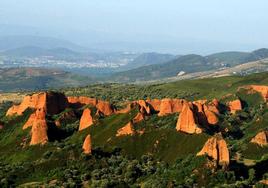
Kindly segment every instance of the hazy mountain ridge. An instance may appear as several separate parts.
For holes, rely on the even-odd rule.
[[[135,69],[124,72],[120,72],[113,75],[110,79],[117,81],[121,80],[126,82],[145,81],[165,78],[177,76],[178,73],[182,71],[186,73],[190,73],[206,71],[211,70],[217,70],[217,69],[230,67],[252,61],[263,59],[268,57],[268,49],[260,49],[250,53],[238,52],[226,52],[214,54],[208,56],[194,55],[196,54],[180,56],[176,59],[170,61],[162,64],[145,66]]]

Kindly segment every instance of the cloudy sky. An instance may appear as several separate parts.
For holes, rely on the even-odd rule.
[[[268,15],[267,10],[268,4],[268,0],[175,0],[22,0],[0,0],[0,32],[2,26],[2,31],[1,35],[15,35],[22,34],[51,36],[66,39],[91,48],[105,48],[119,50],[169,51],[180,54],[185,53],[208,53],[220,51],[239,50],[252,50],[256,48],[268,47]]]

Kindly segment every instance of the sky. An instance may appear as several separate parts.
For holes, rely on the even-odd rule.
[[[268,0],[153,0],[22,0],[0,0],[0,27],[13,27],[12,31],[6,29],[7,33],[1,34],[27,34],[51,36],[69,40],[78,44],[92,48],[105,48],[113,50],[136,50],[169,52],[181,54],[184,53],[210,53],[220,51],[240,50],[245,51],[264,47],[268,47],[268,15],[267,10],[268,4]]]

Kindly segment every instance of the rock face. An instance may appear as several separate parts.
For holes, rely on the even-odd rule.
[[[88,134],[85,139],[82,147],[84,153],[89,155],[90,154],[92,153],[91,136]]]
[[[86,110],[85,108],[81,117],[80,122],[79,131],[83,130],[83,129],[87,128],[93,124],[93,119],[91,114],[91,110],[88,108],[86,108]]]
[[[268,86],[258,85],[250,85],[249,88],[258,92],[262,95],[263,98],[267,103],[268,99]]]
[[[39,109],[37,109],[35,115],[35,119],[32,126],[31,135],[31,140],[30,145],[43,144],[47,143],[48,142],[47,129],[48,128],[47,126],[46,117],[45,119],[46,114],[45,109],[41,108]]]
[[[114,111],[113,111],[112,107],[109,102],[105,101],[101,101],[99,100],[96,106],[97,109],[103,114],[107,116],[111,115]]]
[[[268,144],[268,131],[263,131],[259,132],[254,138],[252,138],[251,142],[257,144],[262,147],[265,146],[267,146]]]
[[[146,101],[142,100],[138,100],[138,101],[133,102],[139,106],[139,111],[142,113],[147,113],[145,114],[149,115],[151,114],[151,110],[149,105],[148,105]]]
[[[60,118],[59,116],[55,121],[56,126],[59,127],[63,124],[65,125],[69,123],[71,123],[77,120],[75,119],[77,118],[73,110],[67,110],[69,111],[65,111],[65,112],[60,114]]]
[[[227,145],[225,141],[222,137],[217,135],[217,136],[210,138],[205,144],[202,149],[197,155],[198,156],[207,154],[210,157],[217,162],[218,165],[224,166],[228,166],[230,161],[229,156],[229,151],[227,147]]]
[[[158,114],[158,116],[165,116],[165,115],[174,113],[181,112],[183,107],[183,105],[186,101],[185,100],[177,99],[166,99],[168,98],[161,100],[160,110]]]
[[[60,93],[48,92],[43,92],[45,93],[40,93],[25,97],[20,105],[15,105],[10,108],[7,112],[6,114],[7,116],[18,115],[22,115],[24,111],[28,108],[37,109],[43,109],[49,114],[55,114],[59,113],[65,109],[68,105],[68,103],[67,99],[64,95]]]
[[[153,100],[150,99],[145,101],[152,107],[154,111],[159,112],[160,111],[161,101],[162,100],[156,99],[151,99]]]
[[[32,127],[32,126],[36,120],[36,113],[34,113],[36,112],[32,113],[26,123],[24,124],[23,129],[24,130],[28,128],[28,127]]]
[[[232,114],[236,113],[236,111],[242,110],[242,105],[240,100],[239,99],[235,99],[237,100],[231,101],[228,103],[228,107],[230,111]]]
[[[116,136],[120,136],[133,135],[135,134],[135,130],[134,129],[133,124],[134,123],[130,122],[128,124],[118,130]]]
[[[219,121],[219,120],[215,112],[217,110],[209,110],[212,108],[208,108],[210,107],[205,105],[203,107],[205,116],[206,116],[207,121],[209,125],[216,125]]]
[[[74,108],[80,107],[84,105],[90,105],[96,107],[98,109],[98,113],[102,113],[102,114],[107,116],[111,115],[114,111],[110,103],[106,101],[99,100],[92,98],[82,96],[80,97],[68,97],[68,102],[69,102],[71,106],[76,107]]]
[[[144,116],[140,111],[134,118],[133,121],[133,123],[137,123],[143,121],[145,117]]]
[[[194,133],[198,134],[202,132],[202,130],[198,127],[195,116],[193,111],[193,107],[192,103],[185,103],[183,106],[183,107],[178,119],[176,129],[177,131],[181,131],[190,134],[194,134]]]
[[[78,96],[80,97],[67,97],[69,103],[75,106],[75,105],[79,105],[77,106],[81,107],[81,105],[89,105],[96,106],[97,104],[97,99],[93,98],[91,98],[83,96]]]
[[[215,113],[216,114],[220,114],[219,109],[220,109],[219,105],[219,101],[217,99],[213,99],[209,104],[207,107],[209,108],[207,109]]]

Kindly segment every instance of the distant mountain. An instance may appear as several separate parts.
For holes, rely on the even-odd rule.
[[[59,70],[54,69],[34,68],[15,68],[1,69],[0,67],[0,91],[10,91],[27,90],[31,90],[55,88],[60,88],[70,86],[79,86],[91,83],[94,79],[87,77],[83,76],[79,76],[71,73]]]
[[[33,46],[46,49],[63,48],[67,48],[71,50],[77,51],[81,51],[85,50],[85,48],[68,41],[60,39],[49,37],[32,36],[24,35],[18,35],[14,36],[6,36],[0,37],[0,51],[10,50],[11,49],[21,48],[27,46]]]
[[[109,80],[128,82],[143,81],[153,80],[171,77],[177,76],[181,72],[189,73],[206,71],[211,70],[216,70],[222,68],[230,67],[252,61],[260,60],[261,59],[268,58],[268,49],[260,49],[250,53],[240,52],[226,52],[214,54],[206,56],[195,55],[195,54],[181,56],[168,62],[160,64],[150,65],[144,66],[134,69],[117,73],[116,73],[109,78]]]
[[[22,47],[13,49],[7,50],[1,53],[2,54],[7,56],[20,57],[34,57],[47,56],[51,56],[60,58],[71,57],[77,57],[82,55],[81,53],[65,48],[60,47],[51,49],[46,49],[35,46],[26,46]]]
[[[164,63],[169,61],[175,58],[175,56],[170,54],[162,54],[153,52],[151,53],[144,53],[140,55],[131,61],[127,66],[129,68],[137,68],[143,66],[157,64]]]

